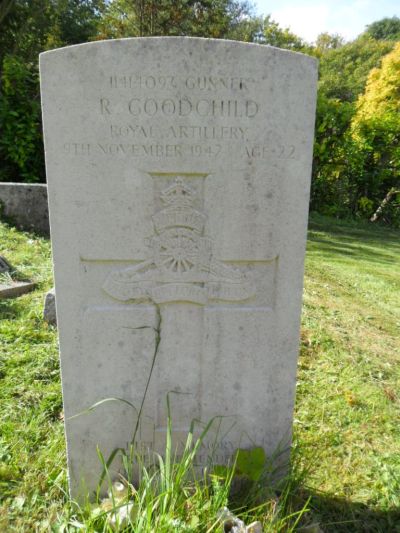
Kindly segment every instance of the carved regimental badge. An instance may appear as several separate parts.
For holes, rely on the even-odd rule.
[[[152,216],[154,234],[147,242],[151,251],[150,258],[134,266],[110,273],[103,286],[104,290],[115,299],[123,301],[142,301],[151,300],[157,303],[180,301],[192,302],[205,305],[209,300],[242,301],[255,295],[255,284],[242,272],[215,259],[212,252],[212,241],[203,233],[207,216],[193,206],[197,191],[186,184],[182,176],[177,176],[173,183],[161,191],[159,195],[163,208]]]

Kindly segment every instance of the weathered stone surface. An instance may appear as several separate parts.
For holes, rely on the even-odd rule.
[[[43,235],[49,235],[49,221],[47,195],[47,186],[44,184],[32,184],[8,182],[6,183],[0,183],[0,197],[1,213],[8,219],[15,223],[17,227]]]
[[[43,319],[48,323],[52,325],[57,325],[56,308],[55,289],[53,288],[49,291],[48,291],[45,297],[43,315]]]
[[[10,298],[14,298],[22,295],[29,292],[34,289],[36,283],[26,282],[14,281],[9,284],[0,284],[0,299]]]
[[[255,521],[247,526],[246,529],[246,533],[263,533],[263,531],[261,522],[257,521]]]
[[[216,447],[212,437],[203,446],[197,460],[204,463],[212,451],[215,462],[225,462],[238,447],[263,446],[268,455],[290,444],[295,382],[312,148],[317,68],[314,58],[269,47],[233,42],[183,38],[145,38],[92,43],[48,52],[41,55],[42,99],[63,383],[71,494],[78,495],[82,480],[92,489],[101,470],[96,451],[97,444],[106,456],[117,447],[125,447],[132,437],[133,410],[120,402],[107,402],[85,415],[69,418],[98,401],[111,397],[124,398],[139,408],[147,389],[136,440],[140,449],[162,451],[167,427],[166,394],[171,393],[174,444],[184,437],[193,418],[205,421],[222,414]]]
[[[11,267],[6,258],[0,255],[0,273],[10,272],[9,271],[11,270]]]

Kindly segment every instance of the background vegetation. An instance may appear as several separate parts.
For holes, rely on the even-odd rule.
[[[41,126],[38,69],[38,54],[45,50],[88,41],[135,36],[162,35],[185,35],[233,39],[275,46],[314,55],[320,59],[320,73],[311,200],[311,210],[338,217],[355,217],[378,220],[400,227],[400,19],[396,17],[383,19],[368,26],[364,32],[351,42],[346,42],[338,35],[320,34],[315,43],[307,43],[288,29],[283,28],[269,16],[260,18],[246,0],[4,0],[0,4],[0,181],[45,182]]]

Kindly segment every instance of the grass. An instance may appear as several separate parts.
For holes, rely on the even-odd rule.
[[[400,310],[400,234],[382,227],[312,216],[310,226],[306,262],[305,287],[294,434],[296,468],[282,493],[255,498],[261,507],[247,514],[245,520],[262,519],[266,531],[290,531],[297,518],[286,518],[293,512],[299,511],[303,515],[295,530],[314,523],[312,531],[318,531],[316,523],[325,532],[400,532],[400,350],[399,342]],[[88,509],[79,510],[69,502],[66,493],[65,453],[56,330],[42,321],[43,296],[52,284],[50,245],[48,241],[0,224],[1,251],[17,270],[19,279],[32,278],[38,283],[36,290],[15,300],[0,300],[0,532],[51,531],[106,531],[104,519],[91,515]],[[177,506],[172,514],[164,513],[166,524],[157,526],[157,531],[178,531],[178,522],[171,523],[167,520],[183,516],[190,531],[206,531],[202,525],[206,517],[214,518],[217,507],[227,500],[227,490],[223,483],[211,491],[202,483],[175,488]],[[162,502],[158,500],[166,490],[153,494],[150,507],[155,510]]]
[[[321,514],[322,522],[332,521],[343,522],[332,526],[332,531],[400,531],[400,346],[399,337],[400,315],[400,241],[398,233],[368,224],[344,223],[316,216],[311,219],[307,251],[301,346],[296,410],[295,437],[303,451],[303,458],[312,468],[307,483],[315,495],[315,506]]]

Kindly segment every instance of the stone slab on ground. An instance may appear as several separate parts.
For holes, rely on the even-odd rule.
[[[70,418],[103,399],[116,396],[144,409],[134,438],[140,450],[163,453],[167,428],[166,395],[171,392],[174,446],[178,451],[194,418],[206,421],[221,415],[196,458],[203,465],[211,455],[216,463],[227,462],[238,447],[262,446],[269,457],[290,447],[294,398],[315,109],[317,64],[314,58],[265,46],[230,41],[173,37],[114,40],[75,46],[43,53],[40,61],[43,116],[62,371],[70,486],[73,497],[95,487],[102,469],[95,449],[98,445],[105,457],[131,441],[133,411],[124,403],[108,402],[84,416]]]
[[[0,299],[13,298],[17,297],[29,292],[35,288],[35,283],[29,282],[20,282],[16,281],[9,284],[0,284]]]
[[[56,308],[56,303],[55,290],[53,287],[45,296],[43,314],[43,319],[48,323],[52,325],[57,325]]]

